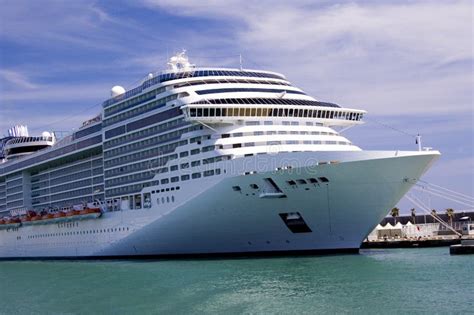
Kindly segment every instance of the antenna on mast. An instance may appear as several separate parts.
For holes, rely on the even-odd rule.
[[[240,69],[242,72],[243,68],[242,59],[242,54],[239,54],[239,61]]]

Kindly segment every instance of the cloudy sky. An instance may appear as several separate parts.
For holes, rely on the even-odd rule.
[[[0,0],[0,136],[13,124],[27,124],[32,134],[45,130],[66,131],[80,125],[83,120],[100,112],[101,102],[109,96],[110,87],[118,84],[130,88],[137,84],[147,73],[164,69],[168,55],[186,48],[192,62],[200,66],[206,65],[236,67],[241,53],[245,68],[267,69],[284,73],[290,81],[318,99],[337,103],[346,107],[366,109],[369,113],[365,125],[348,130],[345,135],[364,149],[416,149],[414,135],[421,133],[424,145],[440,150],[443,156],[424,178],[428,181],[472,196],[474,192],[473,35],[473,1],[340,1],[232,1],[193,0],[67,1]],[[451,207],[465,209],[460,205],[423,195],[419,195],[434,208]],[[411,205],[405,201],[400,204],[404,213]]]

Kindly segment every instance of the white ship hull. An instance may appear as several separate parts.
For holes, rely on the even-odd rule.
[[[0,230],[0,258],[89,258],[100,257],[201,255],[311,253],[341,251],[357,251],[362,241],[387,213],[403,196],[439,155],[437,151],[421,152],[395,152],[357,151],[353,152],[304,152],[257,156],[222,162],[224,174],[207,179],[180,183],[180,190],[161,194],[154,194],[152,198],[173,197],[174,202],[159,204],[153,202],[151,208],[137,210],[106,212],[100,218],[67,223],[25,226],[14,229]],[[301,217],[309,231],[297,233],[292,232],[283,218]],[[288,185],[289,180],[325,177],[329,182]],[[263,189],[264,178],[271,178],[281,192],[276,193]],[[286,164],[293,168],[275,170],[275,166]],[[325,164],[315,161],[337,161],[339,163]],[[239,186],[241,190],[234,190],[233,186]]]

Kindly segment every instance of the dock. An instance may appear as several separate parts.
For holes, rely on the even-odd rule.
[[[474,254],[474,238],[470,238],[468,239],[462,239],[460,243],[460,244],[451,245],[450,248],[450,254],[453,255],[473,254]]]
[[[365,241],[361,244],[361,249],[386,248],[414,248],[435,247],[439,247],[455,245],[459,245],[462,241],[458,238],[451,237],[447,238],[441,238],[430,238],[408,239],[389,239],[385,240]]]

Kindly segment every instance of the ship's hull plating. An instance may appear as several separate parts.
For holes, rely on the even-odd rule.
[[[150,209],[109,212],[103,214],[101,218],[63,224],[28,226],[0,231],[0,258],[37,258],[122,257],[127,256],[144,257],[155,256],[218,255],[288,254],[342,252],[356,252],[365,237],[403,196],[432,163],[440,153],[387,154],[369,156],[367,152],[326,154],[328,158],[340,158],[340,163],[316,165],[308,159],[309,154],[291,154],[292,158],[300,160],[302,166],[288,169],[271,170],[271,165],[262,167],[265,171],[244,175],[229,175],[245,165],[227,165],[228,174],[209,181],[204,181],[198,187],[191,181],[188,187],[182,184],[180,190],[173,195],[175,202],[160,206],[155,201]],[[262,187],[265,178],[270,178],[281,192],[278,198],[268,197]],[[306,227],[292,231],[284,217],[296,214]],[[328,182],[310,183],[307,178],[327,177]],[[306,183],[291,185],[287,181],[306,179]],[[273,159],[282,159],[285,155],[277,155]],[[152,198],[161,198],[158,194]]]

